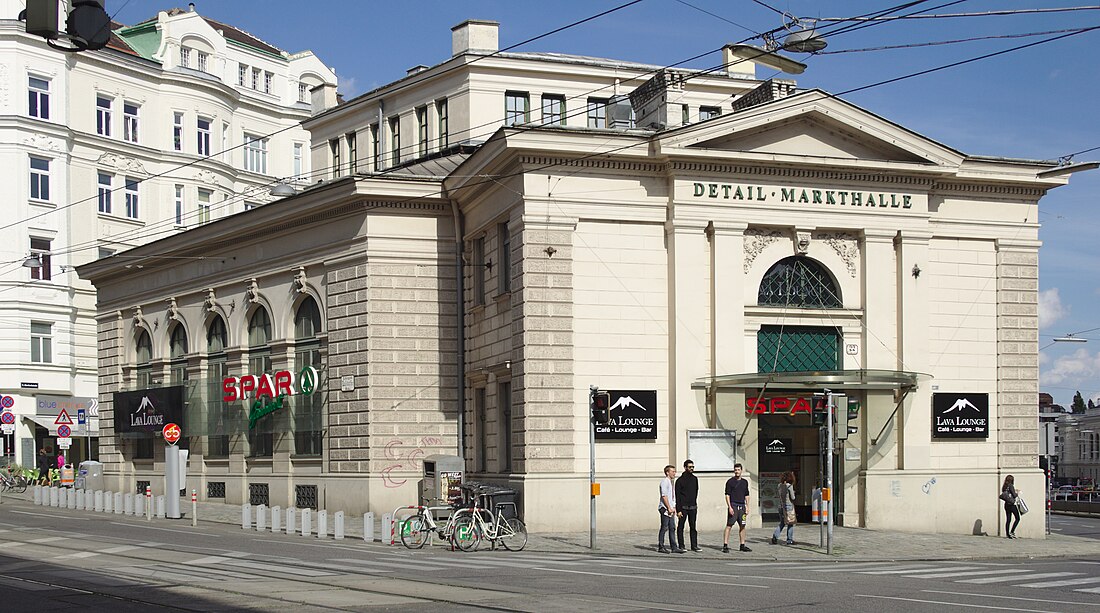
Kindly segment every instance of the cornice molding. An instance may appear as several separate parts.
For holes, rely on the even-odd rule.
[[[931,192],[936,195],[942,195],[950,193],[961,193],[972,194],[976,193],[1033,197],[1038,198],[1045,194],[1047,188],[1032,187],[1017,185],[994,184],[988,183],[972,183],[949,181],[938,181],[931,186]]]
[[[763,176],[808,179],[817,179],[842,182],[860,182],[905,185],[928,189],[932,188],[934,181],[928,178],[892,173],[859,173],[820,169],[797,168],[784,166],[767,166],[675,161],[668,164],[669,171],[673,173],[698,173],[752,176]]]
[[[623,171],[646,173],[656,175],[664,174],[666,165],[661,163],[629,160],[620,160],[601,158],[584,158],[580,159],[555,156],[539,156],[525,155],[519,157],[519,162],[524,165],[561,166]]]

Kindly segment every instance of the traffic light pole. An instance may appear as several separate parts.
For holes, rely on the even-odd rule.
[[[596,498],[594,489],[595,479],[595,468],[596,464],[595,455],[595,421],[592,409],[595,399],[596,386],[590,386],[590,400],[588,416],[589,430],[590,470],[590,549],[595,550],[596,546]]]
[[[834,430],[833,422],[834,414],[833,394],[829,389],[825,389],[826,397],[827,414],[826,418],[827,438],[827,456],[826,477],[825,481],[828,501],[825,501],[827,527],[826,551],[828,556],[832,554],[834,510],[833,505],[833,472]]]

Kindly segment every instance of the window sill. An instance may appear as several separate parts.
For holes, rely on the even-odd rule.
[[[475,314],[480,313],[485,310],[486,306],[483,304],[477,304],[470,307],[467,312],[470,314]]]
[[[249,464],[261,466],[268,466],[272,465],[273,461],[273,457],[267,456],[250,456],[245,458]]]
[[[512,295],[511,291],[506,291],[508,292],[503,292],[498,294],[493,297],[493,300],[498,304],[503,302],[510,301]]]
[[[30,198],[32,199],[28,199],[28,203],[35,206],[52,209],[56,209],[58,205],[55,203],[49,201]]]
[[[115,215],[111,213],[98,212],[98,216],[101,220],[105,221],[120,222],[128,225],[132,225],[138,227],[143,227],[146,225],[144,221],[137,219]]]
[[[204,461],[207,465],[216,466],[228,466],[229,462],[229,457],[203,457]]]
[[[301,464],[321,464],[323,460],[323,456],[319,455],[291,455],[291,460],[296,463]]]

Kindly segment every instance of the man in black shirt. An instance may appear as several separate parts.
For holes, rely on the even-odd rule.
[[[727,481],[725,487],[725,499],[727,504],[728,516],[723,538],[723,553],[729,553],[728,545],[731,528],[735,523],[739,525],[739,533],[740,551],[747,552],[752,551],[745,543],[745,530],[748,514],[749,487],[747,479],[741,478],[743,466],[738,462],[734,467],[734,476]]]
[[[689,459],[683,463],[685,471],[675,482],[676,505],[679,518],[677,528],[678,542],[682,548],[684,544],[684,532],[685,522],[690,524],[690,538],[692,551],[698,552],[702,550],[698,547],[696,526],[697,512],[698,480],[694,473],[694,462]]]

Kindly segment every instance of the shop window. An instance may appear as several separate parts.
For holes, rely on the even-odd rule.
[[[272,368],[271,350],[269,344],[271,336],[271,324],[269,315],[265,308],[261,307],[256,309],[249,320],[248,329],[249,353],[249,374],[259,375],[271,372]],[[271,430],[273,423],[280,411],[261,418],[255,425],[248,430],[249,456],[254,457],[273,457],[274,436]]]
[[[179,385],[188,380],[186,356],[187,352],[187,335],[183,325],[177,323],[173,328],[170,338],[170,377],[171,385]]]
[[[294,411],[293,421],[294,431],[295,454],[305,456],[319,456],[322,452],[323,417],[322,396],[320,389],[316,389],[312,394],[298,394],[288,401],[293,403]],[[295,318],[295,372],[299,374],[304,367],[311,366],[318,371],[322,370],[321,360],[320,341],[317,337],[321,330],[321,317],[316,301],[312,298],[306,298],[298,308]]]
[[[758,334],[758,372],[784,372],[833,371],[842,369],[841,350],[842,335],[838,328],[828,327],[773,325],[762,326]]]
[[[152,359],[152,345],[150,337],[147,331],[142,330],[139,335],[136,341],[135,361],[137,366],[136,379],[136,389],[146,389],[152,387],[153,382],[151,377],[153,376],[151,363]]]
[[[843,308],[840,292],[829,272],[817,262],[803,256],[791,256],[778,262],[770,268],[761,280],[758,293],[758,305],[763,306],[776,306],[802,308]]]

